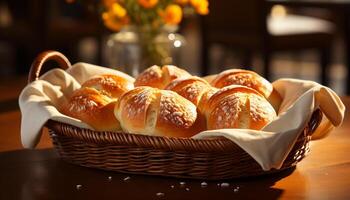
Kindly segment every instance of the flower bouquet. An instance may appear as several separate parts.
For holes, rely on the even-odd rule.
[[[99,11],[103,24],[111,31],[115,33],[111,34],[107,42],[107,62],[110,67],[117,68],[135,76],[145,68],[151,65],[180,64],[174,60],[179,57],[181,48],[185,43],[185,39],[179,34],[175,33],[179,24],[185,16],[196,14],[205,15],[209,13],[208,7],[209,5],[208,0],[103,0],[94,3],[99,6]]]

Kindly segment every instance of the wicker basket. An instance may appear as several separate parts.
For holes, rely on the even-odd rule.
[[[120,132],[99,132],[81,128],[55,121],[49,120],[46,126],[49,130],[54,146],[63,160],[82,166],[127,173],[169,176],[176,177],[213,180],[225,179],[266,174],[280,171],[296,165],[300,160],[304,158],[309,149],[310,136],[318,126],[322,118],[322,114],[320,110],[316,110],[300,135],[291,151],[284,162],[282,168],[278,170],[263,171],[256,161],[236,144],[226,138],[197,140],[188,138],[180,138],[140,135]],[[59,52],[48,51],[39,55],[33,63],[29,75],[28,83],[38,79],[41,68],[46,61],[53,60],[57,62],[61,68],[65,69],[70,66],[68,59]]]

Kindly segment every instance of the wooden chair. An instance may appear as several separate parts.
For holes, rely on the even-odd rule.
[[[261,53],[263,62],[263,75],[270,80],[270,65],[272,54],[277,51],[297,51],[307,49],[314,49],[318,51],[320,56],[321,76],[321,82],[326,85],[328,84],[327,69],[330,59],[330,50],[333,36],[330,24],[323,20],[309,17],[297,16],[288,16],[276,20],[268,17],[270,9],[264,1],[258,0],[232,1],[216,0],[211,2],[209,15],[203,17],[201,21],[202,33],[202,71],[203,75],[208,75],[210,59],[209,53],[210,45],[214,43],[220,44],[233,49],[237,49],[243,51],[245,55],[243,65],[249,66],[251,61],[251,56],[254,53]],[[310,24],[314,25],[312,29],[308,27]],[[307,24],[304,28],[300,23]]]

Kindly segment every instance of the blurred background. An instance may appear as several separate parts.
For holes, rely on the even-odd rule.
[[[216,73],[225,69],[234,68],[241,68],[252,69],[265,76],[271,81],[284,77],[314,80],[330,87],[341,95],[349,94],[349,82],[348,78],[350,47],[350,1],[342,0],[251,0],[239,1],[211,0],[209,4],[209,14],[204,16],[190,15],[185,18],[179,26],[179,32],[186,40],[186,45],[181,51],[181,66],[194,74],[201,75]],[[26,77],[30,68],[31,63],[37,54],[44,50],[52,49],[60,51],[66,55],[72,63],[80,61],[104,66],[108,66],[106,59],[106,44],[109,36],[112,32],[104,27],[98,12],[98,6],[94,5],[95,0],[83,5],[79,3],[60,0],[0,0],[0,83],[16,78]]]

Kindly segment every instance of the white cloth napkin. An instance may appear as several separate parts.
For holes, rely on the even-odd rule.
[[[313,137],[318,138],[324,137],[332,128],[340,125],[344,117],[345,107],[337,95],[330,89],[311,81],[304,81],[292,79],[280,79],[273,83],[275,89],[281,94],[284,99],[280,108],[278,117],[261,131],[257,131],[244,129],[226,129],[206,131],[200,133],[192,137],[198,139],[215,136],[223,136],[233,141],[254,158],[261,166],[264,170],[268,170],[272,168],[280,168],[284,160],[290,151],[299,135],[315,109],[319,108],[324,112],[325,116]],[[36,146],[41,136],[41,130],[44,124],[50,119],[83,128],[93,129],[79,120],[61,114],[56,108],[67,101],[66,96],[76,89],[80,88],[80,84],[94,75],[110,73],[122,75],[133,81],[133,78],[118,71],[89,64],[83,63],[77,63],[67,70],[54,69],[41,76],[39,80],[33,82],[24,88],[19,98],[20,109],[22,114],[21,131],[21,138],[23,146],[27,148],[32,148]]]
[[[75,90],[81,87],[81,84],[93,76],[101,74],[114,74],[122,76],[134,82],[134,78],[118,71],[85,63],[77,63],[65,71],[57,68],[49,71],[41,76],[40,79],[29,84],[23,89],[19,97],[19,104],[22,116],[21,121],[21,137],[22,145],[26,148],[34,148],[37,144],[41,136],[41,130],[43,126],[49,119],[73,125],[82,128],[86,128],[93,129],[93,128],[81,121],[62,114],[56,109],[58,107],[67,101],[66,96],[70,94]]]
[[[243,149],[257,161],[264,170],[269,170],[273,168],[279,169],[294,145],[299,135],[309,120],[312,114],[317,108],[321,109],[325,116],[321,122],[320,126],[316,130],[313,135],[313,139],[323,138],[335,127],[340,126],[343,120],[345,111],[345,107],[335,92],[330,89],[312,81],[307,81],[292,79],[279,79],[273,83],[274,88],[281,94],[283,101],[279,110],[278,117],[266,126],[260,131],[244,129],[226,129],[205,131],[193,136],[198,139],[215,136],[223,136],[233,141]]]

